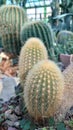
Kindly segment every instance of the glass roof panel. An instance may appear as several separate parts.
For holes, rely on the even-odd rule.
[[[35,7],[39,6],[40,7],[45,5],[46,6],[51,5],[49,4],[53,1],[51,0],[27,0],[26,6],[27,8],[29,7],[33,7],[37,6]]]

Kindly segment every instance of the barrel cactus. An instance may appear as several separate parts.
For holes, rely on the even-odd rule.
[[[21,83],[22,85],[24,83],[28,72],[33,66],[35,64],[39,61],[45,59],[49,58],[48,57],[48,55],[45,47],[40,39],[36,38],[29,38],[24,45],[21,50],[19,58],[19,75]]]
[[[2,43],[2,47],[3,46],[5,51],[11,53],[15,53],[16,55],[19,50],[17,49],[20,48],[19,44],[16,44],[17,40],[16,37],[16,33],[13,28],[13,25],[11,24],[6,23],[4,22],[5,23],[0,23],[0,34]]]
[[[64,89],[65,87],[64,94],[64,102],[63,106],[65,111],[67,112],[67,109],[70,109],[73,105],[73,62],[63,71],[64,79],[64,86],[65,84]]]
[[[4,22],[9,24],[9,26],[12,26],[13,32],[11,29],[11,32],[5,32],[7,37],[7,40],[6,42],[6,40],[3,40],[4,44],[3,42],[4,48],[6,51],[9,51],[5,49],[8,49],[6,48],[7,42],[8,40],[8,43],[11,44],[15,44],[16,50],[15,48],[13,49],[17,51],[15,53],[18,54],[19,54],[21,48],[20,33],[21,28],[26,21],[27,21],[27,17],[25,12],[21,7],[14,5],[5,5],[1,7],[0,8],[0,12],[1,20],[0,20],[3,24]],[[15,35],[13,36],[10,38],[11,37],[7,35]],[[10,47],[9,49],[10,52]],[[12,52],[14,53],[14,51]]]
[[[71,109],[73,105],[73,63],[72,63],[63,71],[64,83],[64,90],[63,94],[64,92],[63,97],[62,104],[58,113],[57,118],[60,117],[61,114],[61,120],[65,118],[67,112],[70,112],[68,111],[72,112],[70,111]]]
[[[57,41],[59,45],[59,47],[62,53],[64,53],[73,54],[73,32],[68,31],[64,30],[65,31],[60,31],[57,36]]]
[[[25,104],[29,113],[32,117],[34,117],[35,120],[39,121],[41,119],[45,118],[49,118],[49,117],[54,115],[59,108],[61,104],[63,92],[63,76],[60,71],[56,64],[52,61],[48,60],[44,60],[39,62],[29,71],[29,72],[26,79],[24,90],[24,98]]]
[[[54,47],[54,42],[53,33],[51,28],[49,24],[45,23],[42,21],[33,21],[35,22],[30,22],[26,24],[22,27],[20,35],[21,39],[22,46],[28,38],[33,37],[37,37],[42,40],[47,49],[49,55],[51,59],[54,59],[55,53],[54,55],[54,50],[53,45]]]

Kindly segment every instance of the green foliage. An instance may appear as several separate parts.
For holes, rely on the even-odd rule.
[[[22,130],[35,130],[36,127],[34,123],[27,119],[22,119],[20,122],[20,128],[22,128]]]
[[[68,123],[71,128],[73,128],[73,119],[71,119],[71,121],[70,119]]]
[[[6,0],[0,0],[0,6],[3,6],[1,5],[6,4]]]
[[[50,117],[48,121],[49,125],[50,126],[54,126],[55,124],[54,118],[52,117]]]
[[[53,47],[54,45],[53,31],[52,30],[50,25],[42,21],[33,21],[35,22],[30,22],[26,24],[22,27],[21,33],[21,37],[22,45],[26,43],[24,42],[29,39],[28,38],[32,37],[36,37],[43,41],[44,44],[47,49],[48,53],[48,54],[50,57],[50,58],[55,60],[55,56]]]
[[[65,125],[63,122],[61,122],[57,124],[56,127],[57,130],[66,130]]]
[[[53,122],[54,120],[54,124],[52,123],[50,127],[49,123],[47,127],[46,126],[38,128],[40,127],[38,126],[37,128],[36,124],[31,121],[32,120],[26,119],[22,119],[20,122],[20,128],[22,128],[22,130],[66,130],[66,127],[64,123],[62,122],[56,122],[58,123],[55,122],[53,116],[51,119],[50,117],[50,121],[52,119]],[[48,119],[47,118],[47,120],[48,120]],[[72,126],[72,128],[73,128],[73,127]]]

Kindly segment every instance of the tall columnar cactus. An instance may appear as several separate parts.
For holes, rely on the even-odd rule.
[[[49,56],[50,56],[53,60],[55,55],[54,54],[54,50],[53,45],[54,47],[54,42],[53,33],[51,28],[49,24],[47,24],[42,21],[33,21],[35,22],[30,22],[24,25],[21,30],[21,36],[20,34],[21,38],[21,41],[23,45],[27,39],[31,37],[37,37],[42,40],[48,51]]]
[[[13,34],[11,29],[11,33],[10,31],[11,35],[15,35],[15,38],[13,39],[8,38],[10,39],[7,38],[7,41],[11,44],[15,44],[17,52],[15,53],[19,54],[21,46],[20,36],[20,32],[21,28],[26,21],[27,21],[27,17],[25,12],[21,7],[14,5],[5,5],[1,7],[0,8],[0,12],[1,20],[0,20],[2,23],[5,22],[9,24],[9,26],[12,25],[13,30]],[[7,44],[5,40],[3,45]],[[6,37],[7,35],[8,31],[7,33],[6,31]],[[6,50],[5,46],[4,47]],[[12,39],[12,43],[11,41]]]
[[[24,45],[21,50],[19,60],[19,75],[22,86],[23,84],[24,83],[29,70],[39,61],[44,59],[48,59],[48,55],[45,47],[40,39],[36,38],[29,38]]]
[[[73,54],[73,32],[67,31],[60,31],[57,36],[57,41],[60,45],[60,47],[63,52],[64,53]]]
[[[63,78],[61,73],[59,69],[53,61],[47,60],[43,60],[45,61],[41,61],[35,65],[34,66],[29,72],[26,79],[24,90],[24,98],[25,104],[30,115],[36,119],[37,120],[45,118],[43,117],[49,118],[49,117],[54,115],[59,108],[61,104],[63,92]]]

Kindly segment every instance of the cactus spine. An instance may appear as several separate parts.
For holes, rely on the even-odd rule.
[[[5,5],[1,7],[0,10],[1,22],[4,23],[4,22],[9,24],[9,27],[11,24],[13,31],[12,33],[12,29],[10,33],[9,32],[6,32],[5,32],[4,36],[6,33],[6,37],[7,35],[7,33],[9,34],[8,35],[16,35],[14,36],[16,37],[12,36],[15,38],[13,39],[12,37],[8,39],[8,36],[7,39],[7,40],[6,42],[6,40],[4,41],[3,39],[4,44],[3,42],[4,48],[6,49],[8,48],[5,48],[6,45],[4,45],[8,43],[7,42],[8,40],[9,43],[11,44],[15,44],[15,46],[16,48],[14,49],[18,51],[14,53],[20,54],[19,53],[21,48],[20,35],[21,26],[23,26],[23,24],[27,21],[27,17],[25,12],[21,7],[13,5]],[[7,51],[9,50],[5,50]]]
[[[20,37],[21,35],[21,41],[23,45],[27,39],[31,37],[37,37],[41,40],[42,40],[47,49],[49,55],[53,60],[54,58],[54,51],[53,46],[54,42],[53,37],[53,33],[51,28],[50,25],[47,24],[42,21],[33,21],[35,22],[31,22],[26,24],[22,27]]]
[[[29,113],[32,117],[37,120],[42,119],[45,117],[46,118],[54,115],[58,108],[60,107],[62,99],[63,89],[63,78],[61,73],[59,69],[54,62],[53,62],[49,60],[43,60],[45,61],[41,61],[34,66],[29,72],[26,79],[24,90],[24,98],[25,104]]]
[[[22,85],[25,81],[25,77],[26,78],[28,72],[33,66],[34,65],[39,61],[45,59],[49,58],[48,57],[48,55],[45,47],[40,39],[36,38],[29,38],[24,45],[21,50],[19,60],[19,75],[21,83]]]

